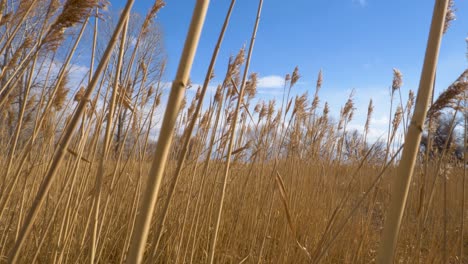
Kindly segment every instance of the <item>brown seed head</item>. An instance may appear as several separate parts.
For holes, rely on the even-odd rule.
[[[441,93],[437,99],[428,110],[427,118],[433,118],[445,108],[449,107],[453,107],[455,102],[461,97],[468,88],[468,68],[458,77],[456,81],[449,86],[446,90]]]
[[[392,93],[399,89],[402,85],[402,75],[401,73],[398,69],[394,68],[393,71],[393,76],[392,89]]]
[[[81,86],[78,92],[75,94],[74,101],[79,102],[83,99],[85,92],[85,88],[82,86]]]
[[[452,21],[454,21],[456,18],[455,12],[456,10],[454,7],[454,1],[452,0],[450,0],[448,6],[448,7],[445,18],[445,22],[443,31],[444,35],[448,30],[450,26]]]
[[[246,84],[245,91],[249,99],[250,99],[254,98],[256,94],[257,82],[257,73],[252,73],[249,78],[248,82]]]
[[[149,27],[152,23],[156,15],[159,11],[161,9],[165,6],[165,2],[162,0],[156,0],[152,7],[148,13],[145,19],[142,28],[142,32],[141,30],[142,35],[146,35],[148,33]]]
[[[222,86],[220,85],[218,85],[214,98],[215,102],[219,104],[220,103],[221,103],[223,95],[222,94]]]
[[[62,12],[51,26],[43,41],[43,45],[52,50],[56,50],[65,37],[64,33],[66,29],[72,27],[81,22],[85,20],[85,18],[89,16],[91,11],[99,5],[99,1],[95,0],[67,0],[64,5]]]
[[[364,128],[366,132],[369,130],[370,124],[371,119],[373,111],[374,111],[374,108],[372,99],[370,99],[368,107],[367,116],[365,126]]]
[[[320,70],[318,76],[317,80],[316,89],[317,92],[321,89],[323,81],[323,75],[322,70]]]
[[[290,87],[294,86],[297,82],[301,76],[300,76],[298,67],[296,66],[292,74],[291,78]]]

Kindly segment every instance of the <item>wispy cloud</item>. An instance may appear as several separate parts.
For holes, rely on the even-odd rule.
[[[260,88],[282,88],[284,85],[284,77],[283,77],[276,75],[268,75],[270,76],[265,76],[258,79],[258,82],[257,87]]]

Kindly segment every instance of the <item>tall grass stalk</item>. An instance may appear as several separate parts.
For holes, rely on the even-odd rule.
[[[172,84],[171,92],[169,96],[167,108],[165,112],[152,166],[150,171],[148,180],[142,202],[140,215],[137,217],[135,230],[132,237],[127,263],[142,263],[143,257],[146,246],[146,242],[150,227],[151,220],[161,184],[171,143],[173,136],[173,131],[188,80],[191,68],[196,51],[210,0],[197,0],[192,19],[175,79]]]
[[[128,0],[126,5],[121,15],[112,37],[106,49],[92,80],[89,84],[83,97],[85,99],[80,102],[65,132],[59,147],[56,152],[50,167],[40,188],[22,227],[19,237],[10,253],[9,262],[15,264],[18,260],[20,251],[28,234],[31,232],[32,226],[44,200],[53,182],[59,166],[63,159],[75,129],[85,110],[86,105],[99,79],[101,74],[105,68],[122,29],[126,18],[130,12],[133,5],[134,0]]]
[[[129,20],[129,16],[127,16],[124,25],[120,39],[121,41],[119,50],[117,66],[116,65],[113,87],[110,101],[108,109],[107,120],[103,149],[103,155],[100,161],[95,183],[93,197],[93,226],[91,244],[91,248],[90,263],[95,263],[98,235],[99,212],[102,188],[102,183],[105,171],[105,164],[108,158],[110,148],[112,141],[112,135],[111,135],[113,123],[113,116],[115,109],[119,85],[120,75],[122,69],[124,52]]]
[[[466,181],[466,177],[467,171],[466,167],[467,161],[467,143],[468,139],[467,135],[468,123],[467,105],[466,90],[463,95],[464,109],[463,108],[464,125],[463,138],[464,142],[463,145],[464,149],[463,154],[463,171],[461,199],[461,209],[460,222],[459,255],[460,261],[463,262],[464,258],[464,226],[465,218],[464,220],[465,214],[465,203]]]
[[[209,263],[213,264],[214,262],[215,251],[222,214],[228,178],[232,152],[233,148],[233,144],[235,140],[236,136],[236,128],[239,111],[243,98],[245,85],[247,78],[252,54],[261,13],[263,4],[263,0],[260,0],[258,7],[256,21],[253,30],[248,53],[245,65],[242,81],[240,86],[238,99],[235,111],[234,112],[234,116],[230,125],[230,139],[228,148],[227,153],[226,162],[224,170],[224,174],[222,186],[222,190],[219,205],[217,212],[217,217],[209,254]]]
[[[220,33],[215,47],[213,51],[212,57],[206,73],[202,89],[198,98],[197,105],[190,122],[184,133],[184,137],[182,145],[182,151],[180,154],[178,161],[168,192],[168,196],[163,207],[162,217],[158,218],[155,227],[155,232],[157,239],[153,249],[153,256],[155,255],[161,238],[170,203],[171,201],[187,155],[192,137],[191,136],[201,110],[206,92],[213,73],[217,58],[225,33],[228,26],[232,11],[236,0],[232,0],[228,10]]]
[[[377,259],[378,263],[393,263],[394,253],[396,246],[402,218],[404,211],[418,151],[430,98],[432,92],[440,45],[445,23],[445,17],[448,6],[448,0],[437,0],[435,4],[429,37],[426,52],[414,113],[405,140],[405,144],[400,162],[392,191],[392,200],[386,218],[382,237]]]

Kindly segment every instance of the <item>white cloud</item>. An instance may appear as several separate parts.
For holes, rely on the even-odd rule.
[[[371,119],[370,123],[373,124],[377,125],[382,126],[388,125],[389,121],[388,117],[386,116],[382,116],[378,118],[371,118]]]
[[[260,88],[282,88],[284,85],[284,77],[283,77],[276,75],[270,75],[268,76],[262,77],[258,79],[258,82],[257,87]]]
[[[385,142],[386,140],[386,130],[385,126],[376,125],[374,126],[371,122],[371,126],[369,128],[367,136],[367,142],[371,144],[377,141],[381,141]],[[348,132],[355,130],[362,134],[364,131],[364,125],[353,122],[353,123],[348,124],[347,128]]]

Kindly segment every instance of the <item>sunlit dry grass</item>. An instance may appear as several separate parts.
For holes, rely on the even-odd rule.
[[[357,108],[354,90],[344,99],[339,116],[330,117],[330,104],[321,100],[320,89],[327,89],[326,72],[319,71],[315,86],[302,95],[294,89],[302,74],[297,66],[284,76],[283,96],[267,101],[257,94],[258,74],[249,71],[263,0],[259,4],[250,44],[229,58],[216,58],[226,29],[233,26],[229,19],[236,1],[231,1],[203,86],[190,88],[187,78],[197,41],[205,6],[200,3],[188,38],[187,57],[182,60],[179,79],[172,83],[175,96],[166,105],[164,93],[166,59],[160,42],[163,36],[154,22],[166,3],[157,0],[144,18],[130,12],[131,0],[115,25],[106,20],[106,3],[95,1],[0,1],[0,52],[2,56],[0,80],[0,217],[0,263],[128,263],[138,259],[141,252],[145,263],[371,263],[376,261],[385,220],[394,194],[392,187],[404,146],[401,139],[409,130],[415,105],[415,93],[403,94],[404,74],[393,68],[388,129],[384,141],[370,142],[369,134],[376,106],[370,99],[363,131],[351,130]],[[465,99],[467,76],[467,70],[439,96],[435,98],[424,123],[424,129],[395,254],[397,263],[464,263],[468,240],[464,220],[466,124]],[[73,59],[79,49],[90,49],[89,71],[78,84],[70,80]],[[216,60],[225,65],[225,72],[213,73]],[[164,110],[170,121],[159,131]],[[445,29],[454,16],[451,2]],[[142,224],[146,218],[150,220],[148,237]],[[209,85],[218,85],[213,95],[206,93]],[[94,37],[87,43],[81,38],[85,32]],[[103,36],[103,27],[113,28],[109,36]],[[103,40],[107,49],[100,50],[98,43]],[[215,84],[214,73],[222,81]],[[155,202],[148,196],[157,193]]]

